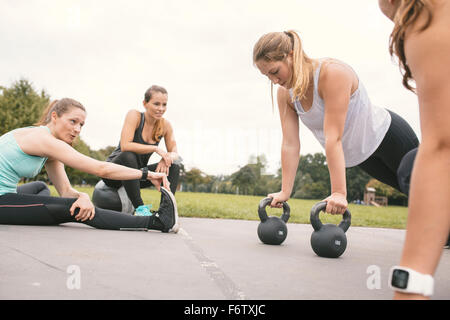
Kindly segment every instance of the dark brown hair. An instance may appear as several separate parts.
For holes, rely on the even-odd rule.
[[[48,124],[51,120],[51,116],[52,112],[56,112],[59,118],[60,117],[74,107],[78,108],[86,112],[86,110],[83,105],[79,102],[73,99],[68,98],[64,98],[59,100],[55,100],[49,103],[47,107],[45,108],[39,121],[34,125],[39,126]]]
[[[406,30],[414,25],[421,13],[424,12],[426,16],[425,24],[419,29],[419,32],[423,31],[431,24],[432,16],[430,5],[427,0],[402,0],[395,15],[394,20],[395,25],[390,37],[389,51],[392,56],[396,55],[399,60],[400,68],[403,74],[403,78],[402,82],[404,87],[413,92],[415,92],[415,88],[412,87],[409,82],[412,80],[412,74],[406,60],[405,50],[404,46]]]
[[[159,142],[164,134],[165,122],[164,118],[160,118],[162,119],[157,120],[154,127],[151,135],[153,140],[157,142]],[[144,99],[146,103],[150,101],[152,97],[152,93],[157,92],[167,95],[168,93],[166,89],[160,86],[154,85],[153,85],[145,92],[144,97]]]

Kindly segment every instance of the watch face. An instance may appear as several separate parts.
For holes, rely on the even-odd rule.
[[[406,289],[407,287],[408,282],[409,274],[407,271],[403,270],[395,269],[393,272],[391,283],[392,286],[401,289]]]

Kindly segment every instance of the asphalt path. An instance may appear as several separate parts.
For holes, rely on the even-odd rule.
[[[75,300],[79,299],[172,300],[297,300],[324,299],[367,300],[392,299],[392,292],[388,286],[388,277],[391,266],[398,264],[406,230],[352,227],[346,232],[348,243],[345,253],[337,259],[320,258],[310,248],[311,225],[288,223],[288,237],[282,245],[274,246],[262,244],[256,235],[258,221],[215,219],[180,218],[181,229],[177,234],[152,231],[120,231],[98,230],[79,223],[69,223],[58,226],[24,226],[0,225],[0,299],[6,300],[15,299],[60,299]],[[450,250],[444,249],[435,277],[435,292],[433,299],[450,299]]]

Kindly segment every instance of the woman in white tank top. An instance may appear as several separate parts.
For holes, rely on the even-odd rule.
[[[377,179],[398,189],[396,171],[404,154],[418,146],[418,140],[413,130],[398,115],[372,104],[363,85],[353,70],[346,64],[334,59],[311,59],[304,53],[300,38],[294,30],[286,32],[274,32],[263,35],[254,46],[253,61],[262,74],[268,77],[273,84],[278,84],[278,102],[283,136],[281,157],[282,175],[282,191],[267,195],[273,198],[271,206],[280,208],[283,201],[287,201],[291,195],[300,156],[299,119],[309,128],[325,150],[331,183],[331,195],[325,199],[327,203],[326,212],[333,214],[343,214],[348,207],[347,198],[345,168],[357,165]]]

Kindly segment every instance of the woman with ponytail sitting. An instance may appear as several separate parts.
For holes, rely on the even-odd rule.
[[[143,104],[146,112],[140,112],[136,110],[131,110],[127,113],[121,134],[121,138],[118,146],[108,158],[107,161],[126,166],[131,168],[140,169],[144,168],[156,172],[165,173],[168,177],[171,187],[172,194],[175,194],[178,183],[180,168],[179,164],[180,160],[177,149],[172,126],[163,116],[167,109],[168,94],[165,88],[154,85],[145,92]],[[135,209],[135,215],[151,215],[150,206],[144,204],[140,192],[141,188],[149,187],[152,184],[145,181],[134,180],[103,179],[104,183],[109,187],[119,189],[122,185]],[[160,155],[162,159],[157,163],[148,165],[149,159],[154,152]],[[167,152],[160,148],[159,144],[162,138],[164,139]]]

